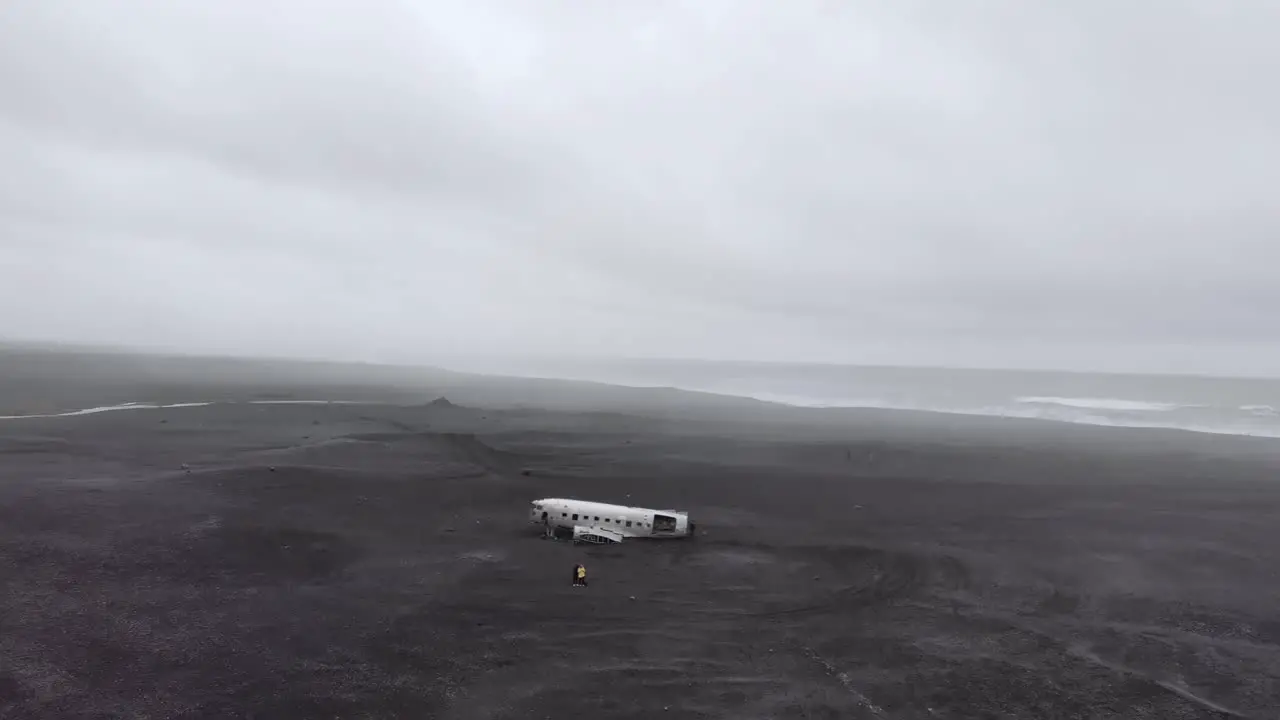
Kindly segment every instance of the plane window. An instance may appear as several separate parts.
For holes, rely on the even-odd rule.
[[[578,514],[573,514],[572,517],[573,520],[578,520]]]
[[[627,527],[631,527],[632,525],[632,521],[629,520],[625,522]]]
[[[594,519],[595,521],[599,521],[600,520],[599,516],[595,516]]]

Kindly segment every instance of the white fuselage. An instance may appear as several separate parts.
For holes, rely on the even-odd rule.
[[[625,537],[662,538],[687,537],[693,535],[696,525],[690,520],[686,511],[660,510],[561,498],[546,498],[532,501],[529,511],[529,520],[531,524],[550,526],[552,528],[597,527],[617,533]]]

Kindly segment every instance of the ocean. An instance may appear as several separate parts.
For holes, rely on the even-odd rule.
[[[1031,370],[1005,370],[666,360],[500,359],[470,357],[435,364],[453,370],[513,376],[583,380],[635,387],[661,387],[750,398],[800,407],[878,408],[1036,419],[1103,426],[1163,428],[1201,432],[1280,438],[1280,378],[1066,372]],[[104,407],[87,407],[66,396],[57,407],[39,401],[36,413],[83,414],[117,410],[136,410],[158,406],[152,399],[122,397]],[[90,359],[95,372],[114,366],[97,356],[53,355],[70,361],[60,372],[70,373]],[[0,406],[0,420],[31,416],[30,397],[10,410]],[[55,376],[41,371],[14,387],[52,383]],[[224,361],[205,369],[214,375],[234,369]],[[171,397],[169,403],[196,404],[204,398]],[[24,368],[59,366],[56,362],[29,363]]]
[[[666,387],[744,397],[802,407],[855,407],[897,409],[1039,419],[1092,425],[1181,429],[1190,431],[1280,438],[1280,378],[1244,378],[1037,371],[853,366],[802,364],[638,360],[634,361],[545,361],[518,368],[491,366],[482,371],[514,375],[585,380],[637,387]]]

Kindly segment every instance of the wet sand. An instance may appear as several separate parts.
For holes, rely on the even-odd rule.
[[[442,373],[368,376],[258,370],[181,372],[63,357],[62,364],[9,358],[0,385],[0,415],[64,410],[129,401],[218,401],[213,405],[0,421],[0,717],[11,718],[1118,718],[1280,717],[1280,443],[1235,438],[892,413],[803,411],[668,392],[629,392],[575,384],[493,380]],[[528,501],[549,495],[689,509],[704,533],[696,539],[586,548],[543,539],[527,522]],[[243,400],[376,399],[380,404],[246,404]],[[590,588],[572,588],[568,571],[580,560],[589,569]]]

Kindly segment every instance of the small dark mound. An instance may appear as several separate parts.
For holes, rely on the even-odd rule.
[[[426,404],[426,407],[440,409],[451,408],[455,408],[459,407],[443,396],[442,396]]]
[[[400,433],[361,433],[348,435],[344,439],[370,443],[382,443],[399,447],[420,455],[424,459],[446,460],[463,463],[494,471],[509,471],[519,467],[518,459],[512,454],[489,445],[472,433],[428,432],[404,432]]]
[[[513,458],[507,453],[491,446],[479,439],[473,433],[443,433],[436,436],[439,438],[437,447],[451,458],[472,462],[488,469],[509,469],[513,464]]]

